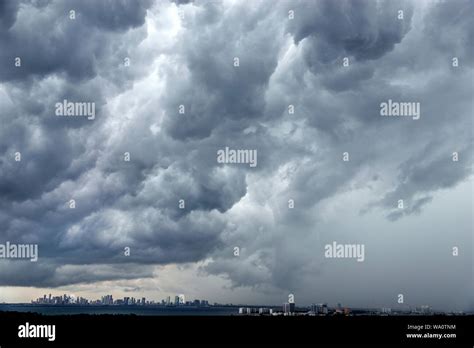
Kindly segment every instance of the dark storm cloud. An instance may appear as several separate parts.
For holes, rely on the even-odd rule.
[[[434,144],[429,144],[425,149],[414,157],[401,164],[398,181],[399,183],[395,190],[386,194],[381,203],[389,209],[398,210],[389,214],[389,218],[393,220],[399,218],[405,214],[420,213],[422,207],[431,201],[430,192],[434,192],[452,187],[470,175],[472,171],[472,146],[468,146],[459,150],[459,160],[453,163],[452,154],[432,154],[432,148],[440,148]],[[405,208],[401,211],[396,208],[396,202],[400,199],[405,199],[404,204]]]
[[[1,80],[11,82],[4,86],[1,102],[2,106],[1,175],[0,185],[2,210],[9,211],[9,217],[2,216],[2,240],[14,239],[27,240],[40,243],[44,259],[55,258],[57,263],[49,262],[51,277],[44,276],[42,281],[53,283],[54,268],[61,263],[92,263],[118,252],[97,251],[105,242],[91,243],[88,254],[76,254],[67,248],[61,252],[62,234],[77,221],[83,219],[124,192],[112,193],[112,187],[118,187],[115,182],[98,190],[95,194],[101,195],[100,201],[93,201],[89,204],[78,204],[78,210],[65,214],[70,195],[70,183],[78,180],[94,166],[100,146],[100,140],[89,137],[96,126],[87,120],[58,119],[54,115],[56,102],[64,100],[96,102],[97,117],[95,123],[100,123],[103,85],[94,79],[99,68],[101,74],[109,74],[103,67],[113,70],[115,66],[105,61],[111,52],[121,48],[117,45],[123,38],[115,36],[114,31],[124,34],[129,29],[143,25],[147,7],[152,4],[148,0],[132,6],[130,2],[102,2],[96,7],[92,1],[51,2],[43,3],[29,2],[2,3],[2,25],[8,24],[8,30],[2,31],[0,37],[2,67],[0,73]],[[21,57],[21,67],[14,67],[14,57]],[[22,156],[21,162],[12,161],[17,150]],[[9,282],[15,283],[16,276],[14,271],[11,277],[2,278]],[[76,10],[76,20],[69,19],[70,9]],[[94,192],[83,192],[85,197],[93,198]],[[84,281],[77,278],[68,282]],[[92,271],[89,279],[95,279]],[[64,259],[63,253],[71,256]],[[123,245],[118,251],[123,252]]]
[[[294,8],[295,14],[299,19],[289,22],[288,28],[297,44],[306,38],[317,41],[319,54],[316,58],[319,63],[327,63],[337,58],[343,53],[354,57],[358,60],[377,59],[394,48],[395,44],[399,43],[409,29],[413,10],[412,4],[407,1],[398,2],[388,1],[375,2],[371,1],[336,1],[325,0],[316,2],[298,2]],[[397,18],[399,9],[403,11],[403,21]],[[312,65],[317,62],[311,61],[307,63]]]
[[[472,30],[469,2],[431,3],[424,10],[414,2],[381,1],[213,2],[54,1],[14,3],[4,2],[0,14],[0,80],[0,123],[0,240],[40,243],[40,262],[27,267],[19,261],[0,268],[1,285],[53,286],[109,280],[152,277],[153,266],[209,260],[202,270],[228,278],[232,286],[305,292],[329,266],[320,256],[322,239],[348,237],[344,227],[325,225],[325,212],[337,209],[339,197],[366,188],[371,194],[369,203],[354,204],[353,210],[386,217],[392,225],[408,216],[420,214],[435,201],[437,192],[453,189],[472,175],[472,138],[470,113],[472,109],[472,49],[468,32]],[[54,103],[65,99],[96,102],[98,117],[93,121],[54,118]],[[380,103],[387,100],[420,101],[422,113],[419,121],[380,117]],[[217,164],[216,152],[225,147],[258,150],[258,166]],[[461,66],[454,70],[450,58],[460,56]],[[180,29],[173,28],[179,17],[176,6],[183,12]],[[234,246],[242,247],[238,262],[232,253]],[[401,212],[394,208],[401,198],[407,207]],[[22,68],[13,67],[13,58],[22,57]],[[14,152],[22,151],[22,162],[13,161]],[[132,65],[124,69],[123,58],[132,57]],[[453,162],[450,155],[458,150],[461,161]],[[294,199],[297,209],[288,210],[288,199]],[[350,152],[350,162],[342,162],[342,153]],[[68,209],[69,199],[76,199],[76,209]],[[70,9],[76,9],[76,20],[68,19]],[[131,162],[123,161],[125,151],[131,154]],[[131,256],[124,256],[124,247],[131,247]],[[404,10],[404,20],[397,19],[398,10]],[[343,68],[343,58],[348,56],[350,65]],[[295,106],[295,114],[288,114],[288,105]],[[294,10],[295,19],[287,19],[289,10]],[[185,105],[185,114],[179,114],[179,105]],[[179,208],[179,200],[184,199],[185,209]]]
[[[179,5],[182,4],[187,4],[193,2],[193,0],[173,0],[173,2]]]
[[[278,44],[282,38],[275,39],[273,20],[283,20],[269,11],[273,5],[265,2],[249,6],[249,12],[243,4],[238,5],[224,17],[212,15],[217,11],[222,11],[222,4],[218,2],[203,3],[203,11],[184,24],[187,30],[179,44],[181,54],[189,71],[189,80],[184,82],[178,77],[170,82],[170,89],[175,92],[166,97],[168,116],[165,126],[171,136],[177,139],[198,138],[208,137],[215,128],[231,128],[244,130],[252,121],[262,117],[264,112],[264,94],[269,79],[277,64]],[[183,124],[176,116],[180,104],[185,105],[188,122]],[[234,58],[239,58],[239,67],[234,66]],[[193,27],[206,29],[193,31]],[[263,30],[269,27],[273,30]]]
[[[43,4],[28,1],[14,7],[6,4],[7,9],[20,10],[15,15],[5,12],[4,16],[21,17],[10,30],[2,32],[0,36],[2,49],[0,54],[3,62],[0,74],[5,80],[14,79],[15,84],[9,85],[10,98],[6,98],[2,114],[2,146],[5,157],[2,161],[2,178],[0,182],[3,197],[7,197],[14,201],[19,199],[34,198],[40,194],[51,190],[65,180],[76,180],[82,171],[93,165],[90,150],[86,150],[81,140],[66,133],[64,128],[92,128],[91,122],[84,119],[76,120],[54,118],[55,103],[64,100],[95,102],[98,115],[104,102],[101,96],[101,84],[87,81],[96,75],[96,62],[101,60],[107,46],[115,43],[114,37],[95,28],[105,26],[112,30],[125,30],[144,23],[145,10],[151,3],[146,1],[137,6],[129,13],[130,2],[101,2],[100,6],[93,11],[93,1],[51,2]],[[21,152],[28,165],[11,161],[16,151]],[[60,80],[64,72],[68,78],[84,80],[82,82],[76,81],[72,84]],[[17,68],[12,65],[16,56],[22,59],[22,68]],[[69,17],[69,9],[75,9],[77,16],[73,21]],[[94,17],[86,15],[87,22],[82,21],[78,16],[94,12]],[[35,80],[43,76],[50,79]],[[41,92],[47,89],[47,93]]]
[[[426,26],[424,30],[424,34],[427,41],[433,44],[439,53],[439,57],[450,59],[450,55],[459,57],[463,64],[473,67],[474,61],[474,38],[471,34],[473,27],[473,23],[471,14],[474,12],[474,3],[470,1],[455,0],[452,4],[446,1],[437,3],[429,9],[428,17],[432,20],[426,21]]]
[[[307,2],[288,5],[285,9],[293,9],[296,15],[308,20],[289,22],[288,29],[297,44],[303,47],[301,58],[313,76],[303,78],[304,71],[296,63],[286,74],[284,82],[288,85],[274,100],[279,107],[267,105],[274,112],[275,122],[283,122],[276,116],[282,114],[288,104],[295,104],[297,111],[293,117],[317,129],[293,149],[288,147],[272,160],[280,164],[285,162],[284,152],[290,152],[293,159],[307,153],[301,143],[314,141],[319,149],[312,156],[314,164],[307,163],[297,170],[283,200],[292,197],[302,206],[310,207],[344,190],[357,173],[381,163],[399,163],[396,189],[385,193],[384,198],[374,205],[386,209],[388,220],[396,220],[404,215],[417,214],[431,201],[433,192],[451,188],[464,181],[472,174],[471,150],[472,134],[468,131],[472,126],[469,116],[473,104],[463,90],[473,90],[470,81],[473,72],[468,71],[465,79],[452,69],[450,58],[433,66],[431,62],[401,64],[406,70],[400,74],[405,77],[436,71],[444,77],[434,76],[431,85],[424,90],[406,85],[395,86],[388,81],[401,78],[389,63],[396,59],[401,60],[408,49],[429,52],[425,57],[437,57],[440,52],[435,42],[417,37],[419,41],[401,49],[401,55],[397,54],[397,46],[410,31],[414,3],[384,3],[378,8],[374,2],[317,2],[327,10],[322,11],[313,3]],[[289,291],[302,281],[290,270],[298,269],[300,273],[306,273],[302,266],[315,259],[314,252],[299,243],[295,251],[286,259],[286,250],[275,248],[276,240],[286,240],[281,235],[269,242],[263,242],[251,252],[247,259],[257,255],[264,246],[272,245],[277,257],[260,267],[260,282],[255,281],[255,273],[247,263],[223,262],[231,257],[224,255],[205,269],[218,274],[228,274],[236,284],[259,286],[268,282],[269,277],[274,276],[271,283]],[[400,100],[421,100],[424,119],[418,124],[409,125],[401,120],[387,120],[380,117],[380,103],[390,98]],[[438,27],[430,9],[423,21],[431,30],[444,31],[445,27]],[[229,245],[249,245],[250,238],[229,238]],[[465,36],[467,23],[462,31],[450,21],[449,26],[459,39]],[[452,163],[452,151],[446,149],[455,149],[463,154],[465,161]],[[292,231],[309,225],[295,226],[295,215],[283,213],[290,223]],[[350,151],[352,163],[342,164],[341,159],[343,151]],[[402,213],[393,209],[403,197],[406,207]],[[291,77],[307,88],[294,90],[291,86]],[[456,40],[452,52],[464,52],[466,46],[456,47],[460,41]],[[461,9],[467,4],[460,2],[454,6],[459,18]],[[350,66],[342,70],[342,59],[349,56]],[[404,21],[397,19],[397,9],[404,9]],[[437,88],[442,84],[456,87],[448,91]],[[308,279],[320,265],[308,269]],[[413,156],[413,160],[399,162],[400,158]],[[448,115],[457,115],[455,124]],[[278,220],[278,224],[284,225],[286,221]],[[431,139],[444,139],[434,143]]]
[[[59,266],[55,264],[42,263],[41,265],[35,265],[33,273],[31,270],[31,265],[19,262],[6,262],[0,269],[4,276],[10,279],[9,285],[16,286],[31,286],[31,284],[40,287],[55,287],[78,283],[82,283],[87,284],[92,282],[153,277],[152,269],[146,266],[143,266],[138,270],[134,264],[109,265],[104,265],[96,264],[92,266],[73,265]]]
[[[79,1],[75,0],[71,0],[61,3],[63,9],[73,9],[77,11],[80,17],[84,18],[85,24],[94,26],[101,29],[116,31],[123,31],[134,27],[138,27],[144,24],[145,17],[147,8],[151,7],[153,0],[143,0],[136,2],[131,2],[127,0],[102,0],[98,2],[93,0],[85,0]]]
[[[7,30],[12,26],[16,19],[16,16],[19,5],[19,2],[14,0],[5,0],[0,3],[0,28],[3,30]]]
[[[142,26],[145,18],[147,8],[152,5],[152,1],[140,1],[135,4],[128,1],[72,1],[54,1],[43,7],[36,7],[34,2],[26,2],[14,5],[4,4],[5,10],[2,14],[5,18],[4,23],[9,25],[8,30],[3,30],[0,34],[0,44],[2,48],[0,55],[0,80],[20,80],[36,76],[42,77],[54,73],[64,73],[73,80],[89,79],[95,77],[98,69],[97,62],[102,60],[111,53],[107,48],[113,39],[114,32],[120,33],[132,28]],[[22,69],[11,69],[16,57],[22,58]],[[71,19],[70,11],[75,11],[75,19]]]

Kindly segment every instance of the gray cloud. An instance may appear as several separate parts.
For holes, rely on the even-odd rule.
[[[388,231],[422,230],[410,243],[417,245],[433,227],[441,245],[451,245],[465,239],[472,227],[465,212],[454,242],[439,226],[423,226],[426,217],[435,219],[445,193],[462,202],[458,188],[472,181],[472,39],[471,2],[462,1],[420,4],[414,1],[318,1],[234,3],[190,1],[98,1],[4,2],[0,6],[0,169],[0,241],[39,242],[41,259],[34,265],[15,262],[1,263],[0,285],[55,287],[71,284],[153,278],[153,266],[205,262],[200,271],[227,279],[231,288],[247,287],[276,296],[271,299],[282,302],[290,291],[311,302],[316,288],[319,296],[338,296],[362,305],[369,297],[345,294],[332,274],[349,279],[358,272],[380,291],[369,300],[388,302],[391,281],[379,282],[377,265],[392,265],[379,250],[399,241],[387,232],[384,239],[376,235]],[[372,256],[364,269],[339,268],[321,256],[325,242],[363,240]],[[54,103],[64,100],[96,102],[97,114],[95,121],[54,117]],[[421,120],[380,117],[380,103],[388,100],[421,102]],[[258,150],[258,166],[218,164],[215,153],[225,147]],[[423,300],[423,286],[412,273],[388,272],[411,291],[414,299]],[[454,290],[442,287],[430,300],[443,305],[443,294]],[[439,262],[434,245],[426,261]],[[418,258],[416,251],[407,251],[406,262]],[[399,198],[406,203],[402,212],[395,207]],[[459,56],[460,66],[454,69],[450,60]],[[15,56],[22,58],[22,67],[13,66]],[[235,245],[242,249],[238,259],[232,254]],[[16,151],[22,152],[22,162],[13,161]],[[76,9],[77,19],[69,19],[69,9]],[[68,209],[69,199],[76,199],[76,209]],[[342,161],[342,153],[350,152],[350,162]],[[459,162],[452,162],[452,152],[459,152]],[[288,209],[288,199],[295,200],[295,209]],[[125,151],[131,154],[131,162],[123,161]],[[131,247],[131,256],[124,256],[124,247]],[[397,19],[398,10],[404,10],[404,20]],[[294,10],[295,19],[287,19],[289,10]],[[342,66],[344,56],[349,58],[349,67]],[[287,113],[290,104],[295,106],[295,114]],[[178,206],[179,199],[185,200],[185,210]],[[178,112],[179,105],[185,105],[185,115]],[[446,208],[446,222],[454,212]],[[127,56],[132,64],[123,66]],[[236,56],[241,66],[233,66]],[[453,300],[449,305],[464,306]]]

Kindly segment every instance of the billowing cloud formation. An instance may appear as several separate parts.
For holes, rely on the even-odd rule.
[[[335,272],[343,279],[352,279],[354,272],[366,275],[367,284],[381,283],[376,265],[392,264],[386,253],[378,254],[393,237],[379,238],[372,233],[383,230],[423,230],[405,243],[416,245],[432,230],[450,253],[452,242],[466,247],[456,280],[465,279],[469,268],[469,233],[473,225],[464,211],[455,241],[440,227],[422,225],[430,205],[441,204],[443,192],[456,192],[456,188],[472,180],[472,81],[473,65],[472,24],[473,4],[469,1],[436,2],[350,1],[260,1],[251,3],[227,1],[3,1],[0,5],[0,231],[0,241],[40,243],[40,260],[34,265],[19,261],[1,262],[0,285],[55,287],[62,285],[154,277],[154,266],[206,261],[200,271],[228,278],[231,287],[247,287],[282,298],[291,291],[310,302],[314,293],[330,296],[330,289],[342,284],[323,278]],[[334,240],[363,241],[371,255],[364,269],[342,269],[324,259],[323,245]],[[421,119],[380,116],[380,103],[390,100],[421,103]],[[258,150],[258,165],[217,163],[216,152],[225,148]],[[55,116],[55,103],[64,101],[95,103],[96,118]],[[418,301],[431,281],[395,271],[389,277],[404,285]],[[385,303],[394,299],[384,281],[372,294],[352,297],[336,290],[338,296],[363,305],[366,297]],[[438,260],[436,247],[426,254],[426,264]],[[429,301],[440,304],[444,298],[435,294]],[[463,284],[461,298],[467,299],[468,285]],[[442,288],[439,293],[452,294],[452,288]],[[406,260],[414,260],[419,256],[415,250]],[[240,255],[236,258],[233,248],[240,247]],[[446,221],[456,212],[447,210]],[[350,161],[342,161],[346,151]]]

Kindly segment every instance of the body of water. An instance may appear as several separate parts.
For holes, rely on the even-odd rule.
[[[39,313],[45,315],[72,315],[81,314],[98,315],[105,314],[126,315],[133,314],[143,316],[228,316],[238,314],[238,307],[170,307],[148,306],[80,306],[71,305],[67,306],[38,305],[18,304],[0,304],[0,311],[27,312]]]

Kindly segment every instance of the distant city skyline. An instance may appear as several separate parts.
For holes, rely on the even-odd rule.
[[[166,312],[153,312],[149,310],[173,310],[186,309],[186,312],[178,312],[182,315],[209,315],[215,312],[206,311],[220,308],[234,308],[234,312],[227,310],[227,315],[259,316],[332,316],[336,315],[349,316],[366,316],[429,315],[474,315],[474,312],[452,311],[440,311],[428,305],[412,306],[404,306],[400,308],[383,307],[379,308],[360,308],[344,305],[340,302],[334,305],[323,302],[318,303],[314,302],[310,305],[298,305],[294,302],[287,302],[280,305],[261,304],[255,305],[224,303],[211,303],[207,300],[194,299],[190,300],[185,300],[182,295],[169,296],[161,301],[148,300],[144,297],[137,297],[129,296],[122,298],[115,298],[111,295],[104,295],[99,299],[93,300],[80,297],[76,298],[65,294],[61,295],[46,294],[28,304],[29,303],[19,304],[15,307],[3,307],[3,310],[14,311],[24,311],[23,306],[39,313],[54,314],[45,307],[58,307],[65,308],[70,307],[70,314],[87,314],[94,313],[95,308],[109,307],[110,314],[129,314],[134,313],[138,315],[166,315]],[[139,309],[144,307],[148,308],[146,312],[134,312],[133,308]],[[131,308],[129,312],[123,312],[123,308]],[[226,315],[221,311],[213,315]],[[63,314],[68,313],[61,309]],[[2,304],[8,306],[13,304]],[[192,310],[198,312],[188,312]],[[37,306],[32,308],[28,306]],[[207,310],[201,313],[202,310]]]
[[[206,300],[194,299],[191,301],[186,299],[183,294],[174,295],[174,297],[168,296],[160,301],[150,300],[143,297],[126,296],[122,298],[114,298],[112,294],[104,295],[99,299],[89,299],[72,295],[65,294],[57,296],[58,295],[45,294],[35,300],[31,300],[31,303],[41,305],[41,304],[62,305],[74,304],[87,305],[156,305],[179,306],[185,305],[204,306],[208,306],[210,301]]]
[[[89,299],[69,294],[53,294],[44,294],[36,299],[32,299],[28,302],[22,302],[17,304],[50,305],[76,305],[95,306],[99,305],[108,306],[157,306],[178,307],[182,306],[187,307],[230,306],[241,308],[239,314],[258,314],[258,308],[282,308],[282,313],[293,312],[298,309],[310,308],[312,312],[323,314],[328,314],[327,307],[333,312],[349,313],[352,310],[361,311],[365,310],[370,311],[376,310],[383,314],[390,314],[390,312],[424,314],[441,313],[461,313],[464,311],[443,311],[426,304],[406,305],[392,307],[356,307],[344,305],[340,302],[332,304],[325,302],[312,302],[309,304],[300,304],[297,306],[295,302],[279,304],[261,303],[257,304],[233,303],[222,303],[199,299],[188,299],[181,297],[184,294],[170,295],[160,300],[150,299],[137,294],[123,297],[115,297],[109,294],[103,295],[96,299]],[[246,306],[253,309],[245,310]],[[271,314],[271,312],[266,312],[262,314]],[[253,311],[256,307],[257,311]]]

